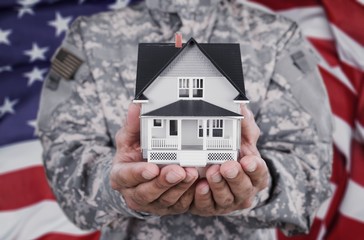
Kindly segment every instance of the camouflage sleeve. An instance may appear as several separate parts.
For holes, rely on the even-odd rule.
[[[113,223],[123,226],[127,217],[143,218],[143,216],[129,209],[119,193],[111,189],[109,182],[109,173],[115,150],[105,124],[102,109],[94,82],[89,70],[83,51],[83,45],[80,25],[82,24],[82,19],[77,19],[61,47],[85,60],[72,80],[61,79],[57,82],[50,72],[45,82],[42,93],[40,108],[38,115],[38,133],[44,149],[43,157],[47,178],[58,202],[68,217],[78,226],[85,229],[94,229]]]
[[[317,68],[317,62],[312,51],[295,24],[294,23],[277,44],[276,66],[265,98],[255,119],[261,130],[261,136],[258,142],[258,148],[263,158],[267,162],[272,178],[269,198],[250,211],[237,217],[228,217],[234,222],[239,221],[249,227],[279,227],[285,234],[290,235],[301,233],[308,233],[316,212],[323,201],[329,197],[331,193],[329,180],[331,175],[332,153],[332,119],[327,94]]]

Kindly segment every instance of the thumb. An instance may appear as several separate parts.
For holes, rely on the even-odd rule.
[[[133,103],[129,105],[128,111],[125,123],[122,129],[120,129],[116,135],[116,141],[118,148],[122,148],[121,147],[126,145],[131,146],[138,142],[139,142],[140,134],[140,118],[139,120],[140,112],[140,105],[138,104],[133,104]]]
[[[241,106],[241,113],[244,117],[241,122],[241,145],[243,152],[245,152],[244,156],[245,155],[249,153],[257,153],[256,144],[260,135],[260,130],[258,126],[255,121],[253,114],[244,103]]]

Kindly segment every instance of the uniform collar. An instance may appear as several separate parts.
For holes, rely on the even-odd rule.
[[[146,6],[151,12],[152,17],[160,26],[162,35],[164,35],[164,39],[170,38],[174,32],[178,31],[182,32],[184,39],[188,39],[189,37],[193,37],[198,41],[207,41],[211,33],[211,29],[216,19],[216,11],[221,0],[186,0],[182,1],[170,0],[146,0]]]
[[[186,0],[182,1],[170,0],[146,0],[146,4],[149,9],[162,11],[163,12],[183,14],[187,14],[196,13],[205,14],[216,8],[216,7],[220,1],[221,0]]]

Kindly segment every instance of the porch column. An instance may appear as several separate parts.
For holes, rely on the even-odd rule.
[[[180,119],[177,120],[177,125],[178,131],[177,129],[178,144],[178,150],[181,150],[182,140],[182,128],[181,124],[182,120]]]
[[[147,128],[148,134],[147,136],[148,140],[147,138],[148,144],[148,150],[151,150],[152,148],[152,124],[153,119],[149,118],[148,117]]]
[[[203,150],[207,150],[207,119],[203,119]]]
[[[232,146],[233,150],[236,150],[237,148],[237,126],[239,122],[240,121],[235,120],[237,119],[232,119],[233,131]]]

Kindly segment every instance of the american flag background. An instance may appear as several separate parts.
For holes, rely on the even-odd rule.
[[[50,59],[64,37],[70,23],[79,15],[88,15],[107,10],[116,10],[131,3],[126,0],[1,0],[0,5],[0,239],[98,239],[101,233],[80,230],[67,219],[58,205],[46,181],[41,158],[42,149],[35,135],[35,124],[42,83],[50,65]],[[310,235],[297,237],[292,239],[364,239],[364,0],[253,0],[245,3],[270,11],[279,13],[298,22],[304,34],[317,52],[320,58],[319,67],[328,92],[335,121],[333,173],[330,186],[334,192],[333,196],[325,202],[317,214]],[[287,239],[278,230],[278,239]]]

